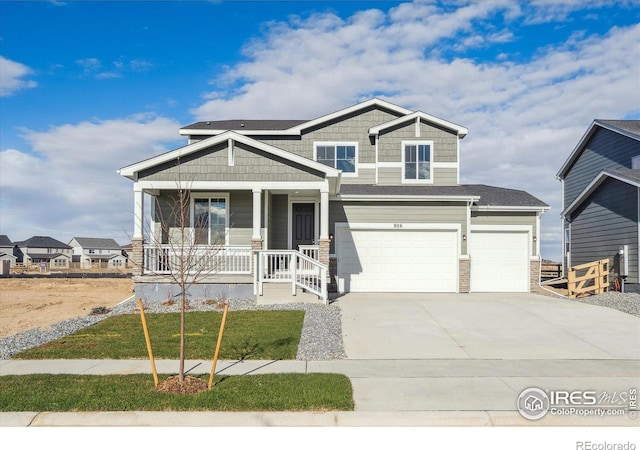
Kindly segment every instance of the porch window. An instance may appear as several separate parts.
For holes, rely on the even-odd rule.
[[[432,173],[431,169],[432,163],[432,142],[403,142],[403,181],[428,182],[432,181]]]
[[[314,145],[314,156],[316,161],[326,165],[340,170],[345,174],[356,174],[357,152],[357,143],[353,142],[338,142],[334,143],[328,142],[321,142]]]
[[[228,202],[227,197],[220,196],[218,197],[202,197],[194,198],[193,203],[193,223],[195,244],[200,245],[226,245],[228,217]]]

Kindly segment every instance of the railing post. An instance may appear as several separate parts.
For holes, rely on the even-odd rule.
[[[297,292],[297,255],[293,254],[290,254],[290,261],[289,263],[291,272],[292,280],[292,296],[296,296]]]
[[[321,280],[320,278],[321,286],[322,298],[324,302],[325,305],[328,305],[327,283],[327,269],[323,267],[322,266],[321,275]]]

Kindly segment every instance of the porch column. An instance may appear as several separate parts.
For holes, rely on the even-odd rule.
[[[253,189],[253,226],[251,244],[252,251],[251,264],[251,273],[254,274],[254,265],[255,259],[253,255],[257,251],[262,250],[263,245],[263,241],[261,235],[261,196],[262,192],[261,189]]]
[[[328,268],[329,266],[330,238],[329,240],[329,195],[328,188],[326,187],[320,190],[320,232],[318,245],[319,247],[319,262],[323,264]]]
[[[129,263],[132,267],[132,273],[135,277],[143,274],[143,264],[144,260],[143,253],[143,234],[144,212],[144,195],[143,190],[134,183],[134,224],[132,242],[132,250],[129,256]]]
[[[330,238],[329,237],[329,193],[327,189],[322,189],[320,193],[320,234],[319,239],[321,240]]]
[[[261,196],[262,192],[261,189],[253,189],[253,223],[252,240],[261,240]]]

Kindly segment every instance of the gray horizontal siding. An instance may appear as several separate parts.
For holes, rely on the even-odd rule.
[[[454,168],[433,168],[434,181],[434,185],[445,186],[454,186],[458,185],[458,170]]]
[[[462,233],[466,235],[467,206],[463,203],[429,202],[348,202],[330,201],[329,220],[330,233],[335,234],[335,223],[342,223],[435,223],[453,223],[461,225]],[[336,252],[331,242],[331,253]]]
[[[594,178],[599,173],[605,169],[631,168],[631,158],[640,154],[640,142],[603,128],[598,127],[587,143],[581,155],[573,165],[565,177],[564,184],[564,203],[565,207],[569,206]]]
[[[401,185],[402,170],[400,167],[394,168],[380,167],[382,168],[378,168],[378,184],[383,185]]]
[[[358,171],[358,177],[348,177],[343,175],[341,178],[341,184],[375,184],[375,169],[363,169],[359,168]]]
[[[613,260],[621,245],[629,245],[629,282],[638,282],[638,207],[637,188],[616,180],[608,179],[601,184],[597,191],[588,198],[579,209],[574,212],[571,217],[571,262],[573,266],[607,258]]]

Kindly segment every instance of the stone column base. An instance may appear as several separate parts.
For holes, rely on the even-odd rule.
[[[470,293],[470,258],[459,258],[459,293]]]
[[[255,252],[258,251],[263,250],[263,239],[253,239],[252,237],[251,244],[251,275],[254,275],[255,271],[254,269],[255,261]]]
[[[530,259],[530,292],[533,292],[539,289],[540,283],[540,279],[541,259]]]
[[[132,276],[139,276],[143,274],[144,270],[143,263],[144,265],[144,242],[142,238],[133,238],[131,244],[132,242],[132,248],[131,252],[128,256],[129,260],[129,263],[132,267]]]

